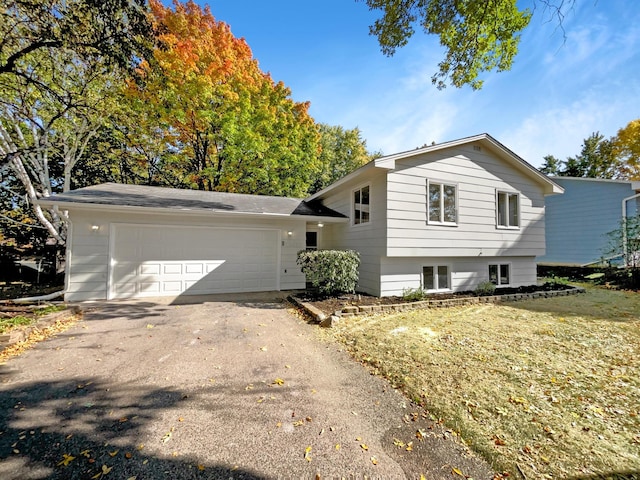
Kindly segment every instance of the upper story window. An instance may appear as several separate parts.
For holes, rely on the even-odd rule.
[[[353,221],[353,225],[369,223],[370,221],[370,186],[366,185],[358,189],[353,192]]]
[[[501,228],[517,228],[520,226],[519,201],[519,194],[515,193],[497,191],[497,226]]]
[[[454,184],[449,184],[427,181],[427,205],[428,223],[450,225],[456,225],[457,221],[457,186]]]

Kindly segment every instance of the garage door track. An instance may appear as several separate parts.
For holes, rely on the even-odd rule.
[[[372,376],[334,343],[319,339],[319,329],[296,315],[278,293],[200,298],[197,304],[161,301],[123,301],[85,306],[84,321],[0,367],[0,479],[79,479],[340,478],[460,478],[458,471],[477,480],[493,478],[490,468],[453,439],[453,434],[429,422],[421,411],[379,377]]]

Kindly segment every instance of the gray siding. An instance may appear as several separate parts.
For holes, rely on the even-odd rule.
[[[597,262],[603,257],[608,241],[607,233],[619,227],[622,219],[622,200],[634,194],[630,182],[556,177],[554,181],[565,188],[565,194],[548,198],[546,205],[546,254],[538,257],[537,262],[548,264],[581,265]],[[628,215],[636,215],[638,203],[631,201],[628,205]]]
[[[306,224],[304,219],[276,219],[250,217],[246,219],[222,218],[218,217],[168,214],[125,214],[100,211],[70,210],[71,221],[70,238],[67,249],[66,301],[78,301],[98,299],[106,299],[108,292],[110,253],[110,225],[114,223],[173,225],[189,227],[194,226],[232,228],[260,228],[281,230],[280,263],[280,290],[305,288],[305,278],[296,264],[297,252],[305,248],[305,238]],[[92,231],[92,224],[100,227],[98,231]],[[286,233],[292,231],[291,237]]]
[[[485,149],[474,150],[473,145],[466,145],[453,149],[427,154],[396,162],[396,169],[388,173],[388,232],[387,255],[391,257],[415,256],[420,257],[526,256],[531,257],[544,253],[544,196],[542,187],[514,168],[508,163]],[[428,179],[432,181],[457,184],[458,200],[458,219],[456,227],[427,224],[427,198],[426,183]],[[503,229],[496,226],[496,190],[520,193],[520,227],[516,229]]]
[[[350,223],[336,224],[325,226],[322,233],[320,248],[325,249],[351,249],[360,252],[361,262],[359,271],[360,275],[358,290],[374,295],[380,295],[380,257],[384,255],[386,247],[386,171],[378,169],[373,169],[353,182],[345,185],[337,191],[326,197],[323,201],[324,205],[349,217],[351,222],[352,194],[353,190],[364,185],[370,185],[371,211],[371,220],[368,224],[354,225]]]

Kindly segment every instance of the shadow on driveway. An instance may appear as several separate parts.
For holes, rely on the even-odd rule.
[[[490,467],[448,436],[440,426],[428,423],[422,412],[381,378],[373,376],[349,357],[339,344],[319,340],[318,328],[290,314],[282,293],[252,295],[109,302],[83,305],[84,321],[0,366],[0,479],[206,479],[315,478],[410,478],[449,479],[454,467],[477,480],[494,478]],[[416,442],[416,429],[430,431],[426,439]],[[411,453],[396,446],[414,441]]]
[[[206,464],[201,459],[182,455],[178,458],[163,458],[148,451],[138,440],[146,425],[156,419],[159,411],[189,400],[181,391],[166,389],[151,389],[133,384],[114,386],[93,378],[84,377],[53,382],[35,382],[4,390],[0,402],[0,477],[4,479],[85,479],[97,476],[117,479],[138,478],[160,479],[165,478],[187,479],[218,478],[261,479],[266,477],[230,466]]]

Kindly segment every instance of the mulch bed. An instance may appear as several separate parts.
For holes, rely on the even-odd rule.
[[[390,305],[406,303],[410,303],[411,301],[399,296],[376,297],[365,294],[348,294],[337,297],[320,298],[308,293],[304,293],[297,296],[298,299],[315,307],[321,311],[329,314],[341,309],[346,306]],[[570,285],[546,283],[542,285],[533,285],[514,288],[497,288],[493,294],[494,295],[524,293],[529,293],[564,290],[572,288]],[[471,291],[464,291],[455,293],[431,294],[427,295],[426,299],[441,300],[456,298],[473,297],[478,295]]]

